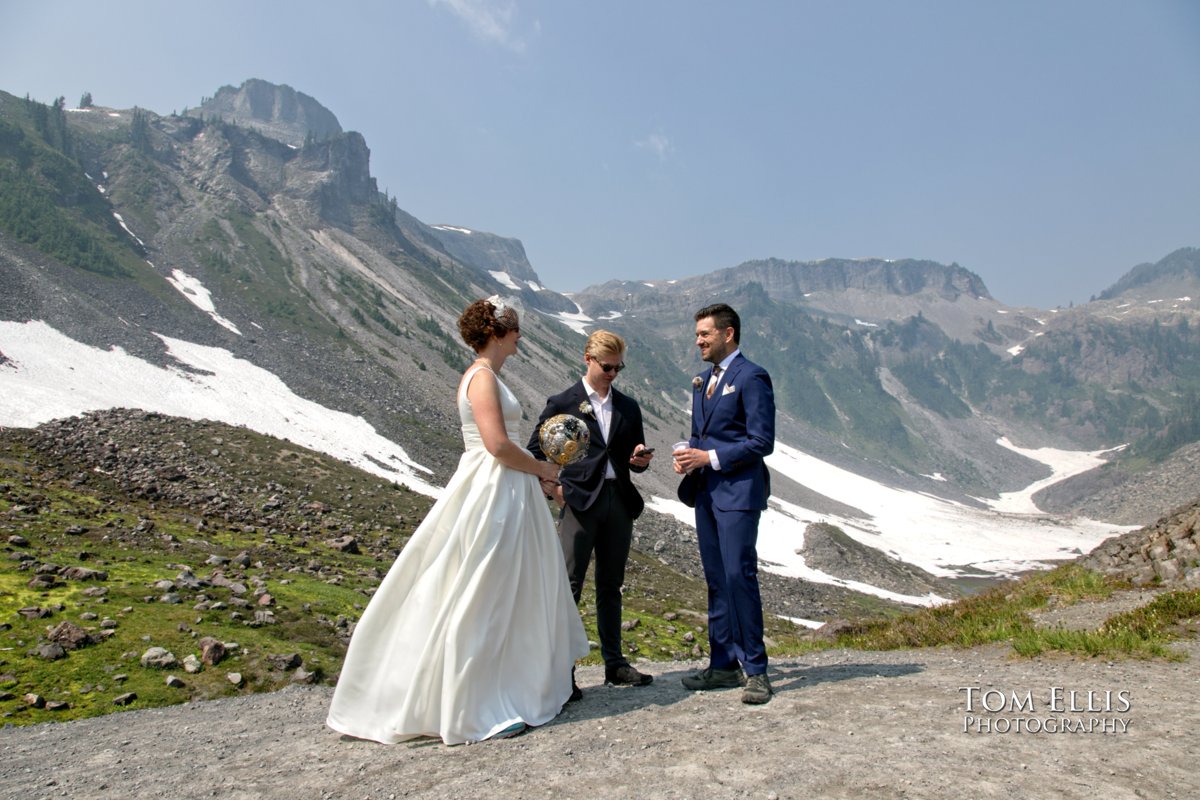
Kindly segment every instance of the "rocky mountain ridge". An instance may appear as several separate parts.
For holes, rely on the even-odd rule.
[[[12,151],[23,153],[22,191],[38,191],[52,208],[45,224],[75,224],[121,266],[121,275],[103,275],[11,236],[0,240],[0,280],[20,290],[0,295],[0,318],[19,321],[40,318],[75,338],[102,348],[118,346],[154,363],[169,363],[160,334],[219,347],[274,373],[305,397],[364,418],[383,434],[420,454],[442,480],[456,461],[457,425],[449,398],[467,355],[453,330],[456,313],[473,297],[517,295],[525,306],[523,355],[504,374],[532,415],[550,388],[571,381],[579,372],[581,337],[560,320],[569,311],[623,334],[630,343],[629,367],[620,385],[644,405],[652,445],[664,447],[679,437],[691,374],[700,369],[690,335],[692,310],[720,297],[744,312],[746,353],[767,365],[776,379],[780,439],[877,479],[967,502],[1027,485],[1045,475],[1045,467],[995,444],[1002,435],[1025,446],[1110,447],[1171,429],[1183,444],[1191,434],[1187,393],[1195,384],[1197,303],[1137,306],[1137,322],[1163,331],[1157,350],[1141,347],[1133,313],[1101,304],[1051,313],[1001,307],[970,270],[931,262],[829,259],[811,264],[768,259],[680,281],[608,282],[566,297],[545,287],[517,241],[452,225],[427,226],[379,191],[370,173],[370,149],[358,133],[341,131],[291,89],[249,80],[239,89],[222,88],[205,114],[161,117],[145,112],[94,110],[64,116],[72,135],[70,154],[39,132],[30,104],[9,96],[0,107]],[[203,285],[231,332],[169,284],[176,270]],[[829,505],[803,487],[779,480],[780,497]],[[649,475],[647,491],[672,496],[671,475]],[[49,189],[47,175],[60,175],[61,190]]]

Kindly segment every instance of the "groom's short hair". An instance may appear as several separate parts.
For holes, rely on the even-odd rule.
[[[585,348],[585,355],[596,357],[604,353],[610,353],[620,356],[624,355],[626,347],[625,342],[622,337],[610,331],[599,329],[589,335]]]
[[[698,322],[703,319],[712,317],[715,327],[719,330],[730,328],[734,330],[733,340],[735,344],[740,343],[740,318],[736,311],[728,305],[723,303],[717,303],[705,307],[696,312],[694,319]]]

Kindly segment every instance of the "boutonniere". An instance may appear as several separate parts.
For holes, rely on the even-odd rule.
[[[590,401],[586,400],[580,403],[578,407],[579,412],[587,416],[594,416],[594,412],[593,407]]]
[[[698,391],[703,385],[703,379],[699,376],[697,376],[692,379],[692,383],[693,389]]]
[[[737,387],[731,384],[728,384],[723,387],[722,396],[734,393]]]

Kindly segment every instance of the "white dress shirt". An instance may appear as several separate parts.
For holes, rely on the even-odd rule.
[[[582,382],[601,431],[606,445],[609,437],[613,404],[611,389],[603,399],[589,384],[584,377]],[[606,458],[605,479],[616,479],[616,474],[610,460]]]
[[[736,348],[717,365],[722,375],[726,373],[732,361],[740,352],[740,348]],[[720,462],[715,449],[708,451],[711,468],[717,471],[721,470]],[[719,399],[719,394],[715,396]]]

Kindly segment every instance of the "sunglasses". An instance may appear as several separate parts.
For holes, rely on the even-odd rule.
[[[597,364],[602,370],[603,372],[608,373],[613,372],[618,373],[625,368],[624,362],[615,365],[607,364],[594,359]]]

